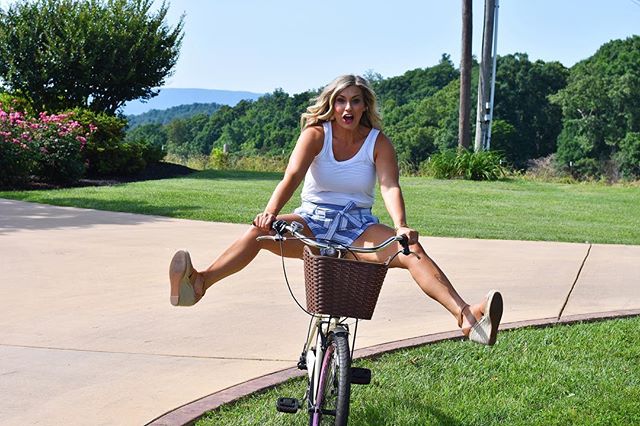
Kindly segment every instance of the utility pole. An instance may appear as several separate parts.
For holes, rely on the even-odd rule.
[[[470,145],[470,118],[471,110],[470,97],[472,58],[472,0],[462,0],[462,50],[460,70],[460,89],[458,147],[460,149],[467,149]]]
[[[485,0],[484,17],[484,25],[482,47],[482,55],[479,74],[478,91],[477,117],[474,149],[477,152],[488,148],[488,139],[490,123],[492,111],[491,80],[490,81],[492,63],[494,28],[494,18],[496,14],[496,6],[497,0]]]
[[[494,111],[495,83],[496,79],[497,57],[497,47],[498,25],[499,0],[495,0],[495,7],[493,31],[493,58],[492,63],[491,86],[489,120],[486,141],[485,150],[490,150],[491,141],[492,123]]]

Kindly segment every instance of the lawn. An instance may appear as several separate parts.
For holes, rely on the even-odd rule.
[[[423,235],[491,239],[507,239],[632,244],[640,244],[640,186],[613,186],[595,183],[569,184],[537,182],[518,178],[510,180],[494,182],[478,182],[458,180],[440,180],[416,177],[406,177],[401,180],[407,206],[408,221]],[[282,175],[275,173],[215,171],[209,170],[179,178],[128,183],[111,186],[73,188],[56,190],[2,191],[0,197],[52,204],[203,220],[239,223],[250,223],[257,212],[263,208]],[[373,211],[385,222],[390,223],[379,194]],[[299,191],[282,211],[291,212],[299,202]]]
[[[640,317],[594,323],[556,326],[542,329],[522,329],[501,333],[499,343],[491,348],[460,341],[449,341],[383,355],[376,360],[358,360],[355,365],[372,369],[373,377],[371,385],[352,387],[352,403],[349,424],[354,425],[593,425],[623,425],[640,424],[640,348],[635,337],[640,326]],[[198,426],[223,425],[306,425],[305,413],[287,414],[275,412],[275,402],[278,396],[302,397],[305,387],[304,382],[298,378],[261,394],[253,395],[209,413],[198,422]]]

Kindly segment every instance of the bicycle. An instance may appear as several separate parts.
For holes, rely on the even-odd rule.
[[[371,383],[371,373],[369,369],[352,367],[351,364],[357,331],[358,320],[371,318],[390,261],[400,253],[407,255],[411,254],[406,236],[391,237],[377,246],[367,248],[348,246],[329,241],[322,241],[310,238],[301,233],[304,226],[298,223],[279,220],[272,225],[276,235],[262,236],[257,240],[270,239],[282,243],[288,239],[297,239],[305,244],[304,253],[305,279],[307,310],[300,304],[292,292],[284,269],[285,279],[291,295],[300,308],[311,316],[306,341],[297,364],[298,369],[307,370],[307,387],[303,400],[287,397],[279,397],[276,403],[276,410],[286,413],[297,413],[303,406],[306,399],[310,426],[325,424],[347,425],[350,402],[351,383],[365,385]],[[403,248],[382,264],[358,261],[356,253],[371,253],[381,250],[398,241]],[[354,332],[349,345],[350,330],[347,321],[351,318],[355,319]],[[320,249],[320,255],[314,255],[308,246]],[[347,252],[352,253],[357,260],[343,258]]]

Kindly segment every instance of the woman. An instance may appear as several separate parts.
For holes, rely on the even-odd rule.
[[[325,88],[301,117],[302,132],[291,155],[284,176],[275,189],[264,211],[256,216],[251,227],[204,271],[193,270],[188,252],[180,251],[175,254],[170,266],[171,298],[172,305],[190,306],[199,301],[211,285],[243,268],[252,261],[260,250],[265,249],[280,254],[280,245],[272,241],[256,241],[257,236],[269,234],[274,220],[296,221],[305,224],[304,232],[311,237],[331,239],[347,245],[364,246],[374,245],[394,235],[407,235],[410,247],[418,256],[396,256],[389,266],[408,269],[415,281],[426,294],[440,303],[455,317],[462,332],[472,340],[479,343],[492,345],[495,341],[502,312],[502,296],[494,290],[480,303],[469,305],[461,298],[445,275],[427,255],[418,240],[418,232],[408,225],[405,212],[405,206],[399,182],[399,171],[394,149],[388,138],[380,131],[381,125],[376,98],[366,80],[358,76],[346,75],[337,78]],[[383,200],[393,222],[394,228],[379,223],[377,218],[371,214],[376,177],[379,183]],[[280,211],[303,180],[302,205],[291,214],[280,215]],[[397,245],[392,245],[378,253],[358,255],[360,259],[381,262],[400,249]],[[284,247],[286,257],[302,258],[303,243],[291,239]]]

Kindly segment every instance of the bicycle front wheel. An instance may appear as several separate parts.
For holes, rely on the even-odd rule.
[[[345,426],[347,422],[349,411],[351,379],[351,363],[347,333],[329,334],[328,345],[323,358],[318,387],[316,391],[316,401],[315,408],[310,415],[310,426],[331,425]]]

